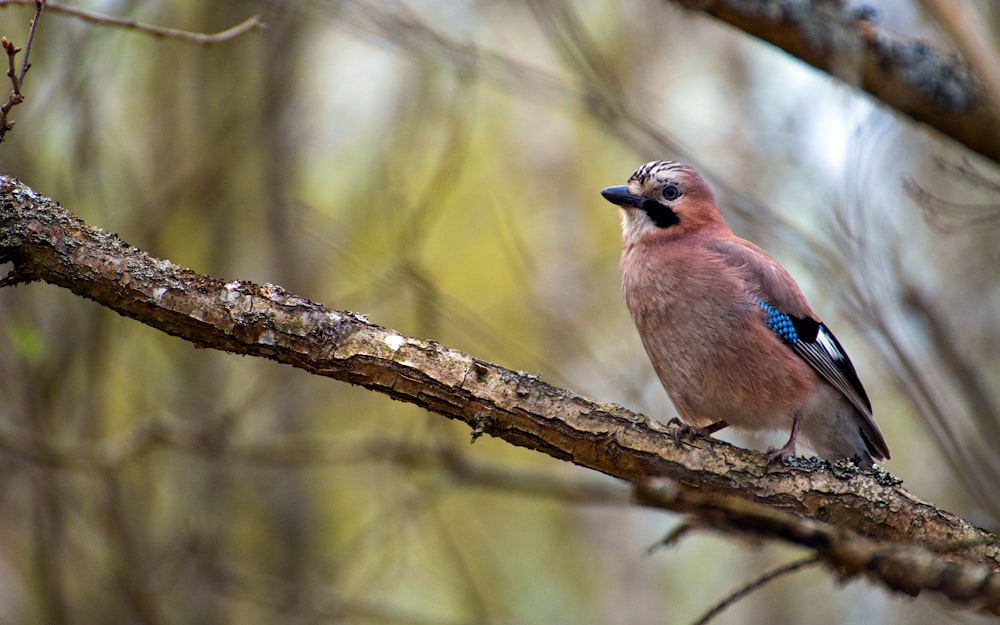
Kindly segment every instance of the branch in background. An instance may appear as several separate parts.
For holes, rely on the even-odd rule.
[[[946,0],[921,0],[920,4],[947,32],[952,43],[961,53],[989,93],[992,101],[1000,103],[1000,57],[994,52],[990,29],[996,26],[982,16],[982,8],[971,2],[953,2]]]
[[[8,59],[8,75],[14,87],[6,102],[0,108],[0,143],[13,127],[15,122],[8,120],[9,111],[24,100],[22,89],[25,76],[30,66],[29,57],[39,18],[43,9],[53,13],[71,16],[94,24],[131,29],[159,38],[176,39],[196,44],[207,45],[228,41],[250,31],[263,28],[264,24],[257,15],[253,15],[242,22],[226,30],[212,34],[198,33],[144,24],[131,19],[122,18],[96,13],[41,0],[0,0],[0,8],[15,5],[35,5],[36,9],[34,16],[30,23],[30,31],[20,72],[15,71],[15,55],[22,50],[5,37],[0,40]]]
[[[718,615],[733,604],[749,595],[758,589],[782,576],[790,574],[817,563],[821,561],[818,556],[810,556],[787,564],[770,571],[731,593],[705,613],[702,617],[697,620],[693,625],[706,625]]]
[[[22,460],[36,465],[83,472],[101,472],[107,474],[156,450],[170,449],[222,463],[253,466],[326,466],[388,463],[409,471],[432,470],[444,476],[452,484],[576,504],[622,506],[630,502],[629,488],[621,482],[592,478],[570,478],[532,471],[490,465],[475,461],[452,446],[416,444],[403,439],[382,437],[348,443],[333,440],[301,439],[283,439],[233,445],[230,440],[229,418],[210,417],[208,423],[193,424],[178,420],[154,420],[142,423],[126,433],[95,444],[68,443],[39,436],[34,432],[0,420],[0,450]]]
[[[23,102],[24,97],[21,91],[27,71],[30,69],[30,53],[37,27],[44,5],[44,0],[32,0],[36,8],[34,16],[30,22],[30,31],[20,72],[16,71],[15,55],[22,50],[17,47],[5,36],[0,39],[0,43],[8,59],[8,70],[7,75],[11,81],[13,89],[6,102],[0,108],[0,142],[2,142],[7,133],[13,128],[15,122],[8,120],[8,114],[13,107]]]
[[[1000,219],[1000,202],[962,203],[948,200],[937,196],[919,183],[915,177],[907,175],[903,180],[903,188],[921,208],[926,223],[941,233],[948,233],[957,228],[969,229],[995,225]],[[974,189],[980,190],[987,194],[1000,196],[1000,180],[988,176],[979,170],[967,159],[962,159],[958,162],[952,162],[937,156],[933,161],[942,171],[963,181]]]
[[[254,15],[234,26],[216,33],[200,33],[146,24],[130,18],[124,18],[98,13],[47,1],[45,5],[46,10],[52,13],[73,17],[96,25],[122,28],[137,31],[158,38],[179,40],[200,45],[210,45],[228,41],[253,30],[263,29],[265,25],[260,19],[259,15]],[[8,6],[34,4],[36,0],[0,0],[0,9]]]
[[[976,562],[957,562],[946,553],[932,550],[921,544],[893,544],[871,539],[846,529],[795,515],[783,510],[722,494],[701,492],[695,489],[685,489],[669,479],[652,478],[636,482],[636,502],[644,505],[693,514],[707,525],[723,532],[770,538],[779,537],[785,541],[815,550],[816,556],[844,579],[862,576],[877,580],[891,589],[914,596],[923,590],[934,590],[942,593],[954,602],[986,612],[1000,615],[1000,572]]]
[[[891,567],[917,551],[934,556],[933,568],[950,561],[956,572],[982,571],[980,606],[1000,613],[1000,603],[991,599],[1000,587],[1000,546],[994,537],[952,514],[917,499],[878,472],[860,473],[853,465],[818,471],[811,463],[768,470],[762,454],[710,439],[674,440],[674,432],[620,406],[599,403],[540,381],[537,376],[511,371],[435,343],[376,326],[354,313],[330,310],[272,285],[220,281],[154,258],[114,236],[85,223],[16,180],[0,174],[0,263],[14,264],[1,286],[42,279],[198,346],[266,358],[382,393],[469,425],[475,437],[485,434],[626,480],[642,483],[651,477],[670,477],[675,503],[664,506],[697,515],[706,524],[727,531],[745,532],[812,547],[835,570],[868,575],[895,589],[901,586],[897,571]],[[954,600],[971,601],[965,576],[954,592],[942,582],[919,577],[920,586],[904,586],[905,591],[940,590]],[[842,550],[787,529],[792,521],[820,536],[849,536]],[[878,560],[857,560],[849,547],[860,543],[877,549]],[[746,525],[761,515],[782,521],[769,524]],[[743,505],[751,517],[739,517]]]
[[[993,100],[983,84],[956,55],[946,55],[923,41],[889,33],[874,22],[874,9],[838,2],[792,3],[769,0],[758,2],[732,2],[697,0],[670,0],[686,9],[700,11],[773,45],[815,67],[867,92],[891,108],[933,128],[1000,164],[1000,104]]]

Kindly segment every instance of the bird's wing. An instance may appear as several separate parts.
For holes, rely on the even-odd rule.
[[[795,353],[804,360],[824,379],[844,395],[855,407],[862,417],[859,423],[862,435],[868,445],[869,450],[876,459],[889,459],[888,445],[873,418],[871,403],[848,355],[830,329],[813,313],[794,280],[774,259],[754,244],[736,237],[714,241],[708,246],[719,254],[726,264],[741,271],[748,291],[765,313],[769,327],[778,334]]]

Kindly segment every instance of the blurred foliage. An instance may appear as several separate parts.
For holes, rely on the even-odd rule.
[[[954,170],[965,156],[823,76],[733,31],[660,2],[442,2],[234,1],[92,2],[79,5],[164,26],[214,33],[260,11],[269,28],[216,46],[200,46],[44,15],[15,128],[0,148],[0,166],[83,217],[157,256],[217,277],[271,282],[335,308],[364,312],[376,323],[431,339],[605,401],[617,401],[666,421],[672,411],[646,360],[618,292],[616,214],[597,194],[655,157],[696,163],[717,187],[733,229],[771,250],[793,273],[854,356],[895,457],[889,466],[913,492],[993,528],[1000,527],[998,382],[1000,349],[996,190]],[[647,511],[582,504],[482,486],[435,460],[443,450],[492,467],[586,483],[601,477],[489,439],[468,447],[468,429],[379,396],[264,362],[196,349],[52,287],[34,284],[0,292],[0,623],[688,623],[742,582],[798,555],[794,549],[737,544],[695,532],[674,549],[642,555],[679,520]],[[820,569],[778,581],[725,612],[716,622],[929,623],[977,621],[923,598],[912,602],[860,584],[842,588]],[[901,0],[881,6],[895,31],[936,34],[928,18]],[[0,10],[0,32],[22,44],[29,8]],[[995,164],[968,162],[987,181],[1000,178]]]

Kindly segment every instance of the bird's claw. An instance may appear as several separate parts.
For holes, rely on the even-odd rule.
[[[727,426],[724,422],[717,422],[704,427],[696,426],[688,424],[676,417],[672,417],[666,424],[673,427],[671,434],[676,444],[679,445],[682,438],[710,438],[712,434]]]
[[[766,466],[777,465],[785,465],[788,461],[796,456],[796,451],[794,441],[791,441],[780,448],[768,447],[766,454]]]

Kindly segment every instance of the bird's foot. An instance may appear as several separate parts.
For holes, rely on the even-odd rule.
[[[766,454],[766,466],[776,465],[784,465],[788,461],[796,456],[796,446],[793,439],[780,448],[768,447]]]
[[[796,442],[800,424],[800,420],[797,415],[793,420],[790,437],[787,443],[780,448],[769,447],[766,454],[766,467],[775,464],[785,465],[788,460],[795,457],[796,453]]]
[[[666,422],[668,426],[675,426],[672,433],[675,443],[679,444],[681,438],[708,438],[716,432],[728,427],[728,423],[724,421],[719,421],[703,427],[695,426],[686,423],[675,417]]]

